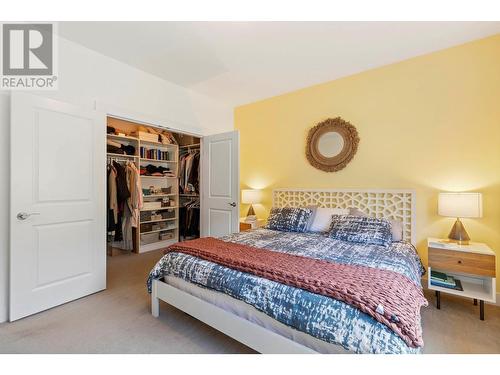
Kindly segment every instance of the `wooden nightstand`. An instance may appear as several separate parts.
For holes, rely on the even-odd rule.
[[[254,222],[250,223],[245,222],[245,218],[241,218],[240,221],[240,232],[243,231],[259,228],[265,226],[266,222],[266,220],[262,219],[258,219]]]
[[[480,302],[480,319],[484,321],[484,301],[496,303],[496,263],[495,254],[485,243],[472,242],[468,245],[459,245],[455,243],[451,243],[446,240],[433,238],[428,238],[428,289],[436,291],[437,308],[440,309],[440,294],[441,292],[473,299],[476,306],[479,299]],[[442,272],[459,280],[462,285],[463,291],[456,290],[438,286],[431,284],[431,270]]]

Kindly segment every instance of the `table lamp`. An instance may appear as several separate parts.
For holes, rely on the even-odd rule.
[[[451,242],[455,242],[461,245],[469,245],[470,238],[466,231],[464,226],[460,220],[460,218],[478,218],[482,217],[482,194],[470,192],[466,193],[462,192],[439,193],[438,204],[438,214],[441,216],[452,217],[456,218],[455,224],[451,230],[448,237]]]
[[[260,190],[250,189],[244,189],[246,190],[242,190],[242,203],[246,204],[250,204],[250,206],[245,221],[249,222],[250,221],[254,221],[257,219],[253,208],[253,204],[256,204],[261,202],[261,192]]]

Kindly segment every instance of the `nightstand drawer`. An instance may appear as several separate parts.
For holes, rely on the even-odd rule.
[[[494,277],[496,276],[495,263],[495,257],[491,255],[466,252],[433,248],[428,248],[429,253],[428,256],[429,266],[433,269],[454,272],[458,272],[475,275]]]
[[[244,231],[252,229],[252,225],[249,223],[240,222],[239,227],[240,231]]]

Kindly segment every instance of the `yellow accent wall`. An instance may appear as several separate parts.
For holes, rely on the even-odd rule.
[[[439,191],[477,191],[483,193],[484,210],[482,219],[463,219],[472,240],[486,242],[497,252],[497,276],[500,270],[500,34],[491,37],[386,66],[235,108],[235,128],[240,130],[241,150],[241,188],[264,188],[264,203],[255,207],[258,217],[266,217],[271,206],[272,188],[414,188],[417,194],[417,246],[423,261],[427,264],[426,237],[431,236],[446,237],[455,220],[437,216],[437,197]],[[335,173],[322,172],[309,165],[305,155],[305,141],[308,130],[322,120],[338,115],[356,126],[361,140],[356,156],[345,169]],[[242,205],[242,214],[248,209],[248,205]],[[497,277],[497,289],[500,290],[500,277]]]

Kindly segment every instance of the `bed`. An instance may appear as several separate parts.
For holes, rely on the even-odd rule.
[[[339,300],[223,266],[188,254],[174,252],[166,255],[153,268],[148,279],[148,288],[152,295],[152,315],[158,317],[160,299],[200,320],[261,353],[418,353],[421,348],[410,346],[388,327],[352,306]],[[321,233],[300,233],[276,231],[263,228],[234,234],[221,238],[225,242],[251,246],[272,251],[350,265],[357,265],[390,271],[403,275],[421,289],[420,280],[424,270],[414,247],[415,207],[415,193],[409,190],[313,190],[280,189],[273,191],[273,207],[299,207],[308,206],[356,208],[372,216],[396,219],[403,223],[403,241],[393,243],[387,247],[351,243],[330,238]]]

